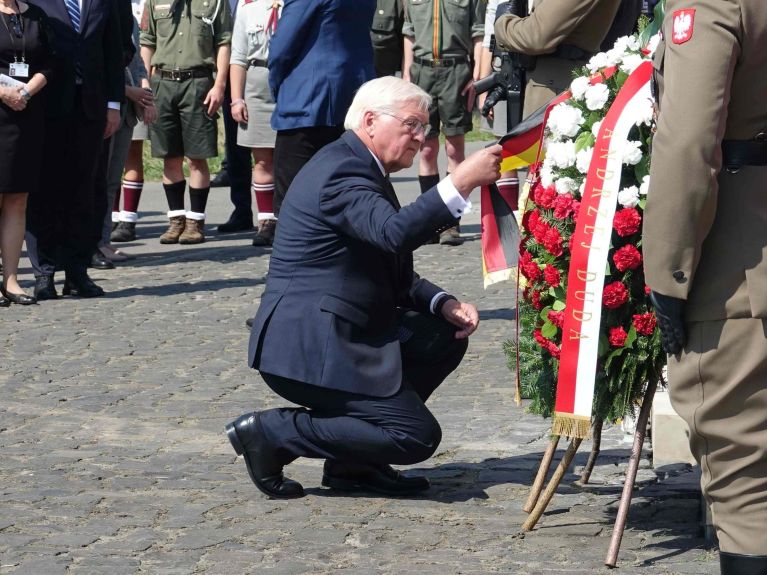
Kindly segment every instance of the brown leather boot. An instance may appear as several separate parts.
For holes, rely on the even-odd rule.
[[[272,219],[266,219],[264,220],[259,220],[259,225],[258,230],[253,239],[252,244],[254,246],[272,246],[276,230],[277,221]]]
[[[199,220],[188,218],[186,218],[186,222],[184,230],[179,239],[179,244],[197,244],[205,242],[204,230],[205,220]]]
[[[460,235],[460,226],[454,226],[442,232],[439,236],[439,243],[443,245],[457,246],[462,244],[463,240]]]
[[[169,226],[165,233],[160,236],[160,244],[173,244],[178,243],[180,237],[184,231],[186,218],[184,215],[169,217]]]

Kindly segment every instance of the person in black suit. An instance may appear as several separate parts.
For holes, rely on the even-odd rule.
[[[49,16],[59,65],[47,89],[46,112],[46,135],[43,144],[47,165],[43,174],[39,193],[31,196],[28,214],[27,248],[36,276],[35,295],[39,300],[58,298],[54,283],[54,271],[62,268],[65,272],[64,295],[78,295],[82,297],[98,297],[105,292],[87,276],[87,268],[96,247],[100,219],[97,213],[97,190],[105,187],[96,185],[98,164],[104,140],[112,135],[119,125],[121,103],[124,99],[124,66],[118,10],[118,0],[35,0]]]
[[[418,87],[396,77],[382,77],[361,86],[345,118],[346,133],[323,149],[298,173],[283,204],[265,289],[251,332],[248,364],[259,370],[267,385],[282,397],[305,407],[274,409],[243,415],[225,428],[236,453],[244,455],[247,469],[256,486],[270,497],[289,498],[304,495],[301,485],[282,476],[282,467],[298,457],[326,458],[322,484],[340,490],[367,490],[398,495],[415,493],[430,487],[427,478],[401,476],[389,464],[413,464],[431,457],[442,438],[439,424],[423,403],[459,364],[478,321],[477,310],[414,273],[412,252],[439,231],[451,227],[470,205],[466,200],[474,187],[496,181],[499,171],[501,146],[494,145],[470,156],[450,175],[411,204],[401,208],[387,175],[411,165],[424,141],[430,96]]]

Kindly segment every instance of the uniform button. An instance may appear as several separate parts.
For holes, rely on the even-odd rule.
[[[203,2],[203,6],[207,7],[208,6],[208,2],[206,1],[207,2]]]
[[[381,9],[378,11],[380,15],[383,15],[384,14],[384,10],[382,9]]]
[[[675,279],[677,283],[684,283],[688,280],[687,279],[683,271],[681,270],[677,270],[672,273],[672,277]]]
[[[183,32],[179,32],[179,36],[183,36]]]
[[[182,53],[182,49],[179,49],[178,52],[181,53]]]

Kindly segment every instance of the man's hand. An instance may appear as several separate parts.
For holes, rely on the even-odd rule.
[[[476,92],[474,88],[474,79],[470,79],[461,92],[461,96],[466,96],[467,100],[466,104],[468,113],[471,113],[473,109],[475,101],[476,96]]]
[[[119,128],[120,120],[120,110],[116,109],[108,108],[107,113],[106,126],[105,126],[103,138],[106,139],[110,138],[117,130]]]
[[[474,153],[468,157],[451,172],[450,177],[453,184],[464,198],[468,198],[473,189],[479,186],[496,182],[500,177],[501,154],[502,150],[501,146],[496,144],[485,148]]]
[[[461,339],[466,338],[470,335],[477,329],[479,321],[478,311],[473,304],[461,302],[457,300],[451,299],[444,303],[441,310],[442,315],[447,321],[461,329],[455,333],[455,339]]]
[[[214,84],[214,85],[208,93],[203,103],[207,108],[206,112],[209,117],[213,117],[217,112],[221,106],[224,100],[224,86],[219,86]]]
[[[662,347],[667,354],[675,355],[681,352],[686,342],[686,335],[684,321],[684,312],[685,300],[664,295],[650,291],[650,299],[653,305],[661,333]]]
[[[26,108],[27,102],[25,98],[21,94],[21,88],[12,88],[0,87],[0,101],[4,102],[8,106],[15,111],[22,111]]]

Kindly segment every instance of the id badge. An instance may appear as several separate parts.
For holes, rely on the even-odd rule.
[[[9,75],[13,77],[23,78],[27,78],[29,75],[29,65],[24,62],[14,62],[9,64]]]

